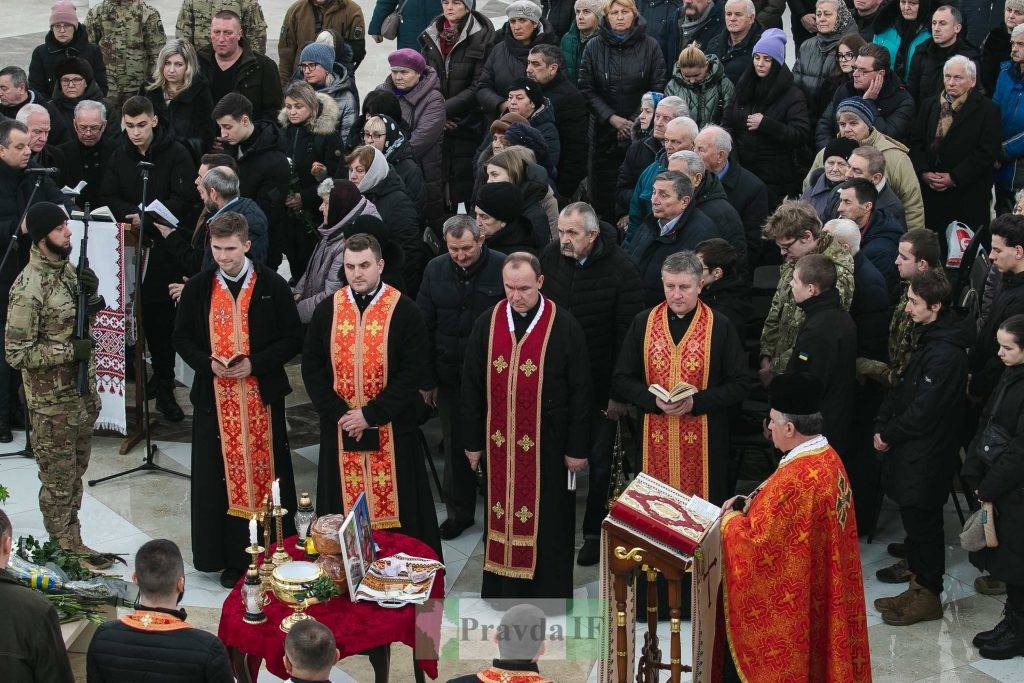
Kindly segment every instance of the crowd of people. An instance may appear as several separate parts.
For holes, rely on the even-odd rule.
[[[297,356],[322,429],[317,512],[342,512],[371,479],[374,524],[406,531],[436,548],[474,527],[478,494],[486,498],[484,597],[570,597],[573,565],[596,565],[617,441],[643,471],[720,505],[735,494],[739,454],[732,441],[759,435],[774,378],[812,375],[820,421],[772,419],[772,429],[828,438],[849,478],[858,532],[872,534],[884,495],[897,502],[906,538],[887,548],[897,561],[877,578],[909,588],[875,603],[886,624],[905,625],[942,618],[943,508],[952,490],[994,506],[999,546],[972,555],[980,592],[1007,594],[1004,620],[974,640],[984,658],[1024,656],[1024,431],[1020,369],[1024,362],[1024,179],[1024,0],[934,5],[918,0],[790,1],[791,32],[783,31],[781,0],[512,1],[500,29],[469,0],[379,0],[367,27],[359,6],[349,0],[297,0],[285,13],[276,63],[265,54],[267,29],[258,1],[185,0],[172,39],[146,0],[102,0],[81,23],[71,2],[59,0],[27,71],[15,65],[0,68],[0,248],[21,234],[1,274],[7,354],[0,364],[0,443],[28,421],[42,420],[41,473],[48,510],[80,505],[81,487],[64,487],[65,469],[44,478],[42,461],[75,444],[50,444],[52,409],[64,400],[38,368],[88,357],[88,349],[37,350],[45,303],[46,263],[63,254],[61,220],[47,207],[109,207],[116,219],[140,230],[150,250],[140,298],[156,408],[171,423],[185,418],[173,392],[175,353],[193,368],[193,564],[233,586],[244,569],[246,495],[224,485],[225,462],[237,456],[250,475],[265,467],[281,479],[286,508],[295,506],[283,400],[291,390],[283,365]],[[442,426],[447,518],[437,525],[417,429],[435,410]],[[380,43],[401,14],[386,80],[361,96],[355,84],[367,36]],[[235,455],[224,415],[241,400],[266,443]],[[574,549],[575,507],[565,476],[590,466],[582,547]],[[103,561],[82,543],[77,515],[47,516],[50,535]],[[698,393],[669,403],[647,389],[693,383]],[[139,207],[158,199],[177,221],[151,217]],[[21,371],[28,415],[18,406]],[[74,197],[56,191],[85,181]]]

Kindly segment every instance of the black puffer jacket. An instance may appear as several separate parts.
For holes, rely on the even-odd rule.
[[[46,33],[43,43],[35,48],[32,53],[28,73],[28,83],[29,87],[48,96],[55,92],[57,85],[56,71],[59,63],[68,58],[79,57],[87,61],[93,71],[94,78],[105,96],[108,88],[105,65],[99,47],[88,40],[87,26],[79,23],[70,41],[64,44],[59,43],[54,36],[52,29]]]
[[[476,83],[476,98],[483,111],[484,120],[486,125],[501,114],[501,105],[506,101],[509,86],[517,79],[525,77],[527,56],[531,48],[539,44],[547,44],[558,45],[558,39],[543,27],[539,27],[532,36],[528,44],[524,45],[515,39],[507,25],[494,34],[494,42]]]
[[[887,395],[879,412],[875,430],[890,448],[882,459],[886,468],[887,494],[901,506],[940,509],[948,498],[950,482],[958,460],[960,426],[963,418],[968,370],[966,352],[973,340],[971,324],[944,310],[935,322],[921,327],[918,342],[897,385]]]
[[[60,125],[62,129],[66,131],[69,137],[73,135],[74,127],[73,122],[74,110],[78,103],[87,100],[103,102],[105,95],[94,79],[88,85],[81,96],[74,98],[66,97],[58,86],[50,103],[60,116],[61,121]],[[120,111],[107,105],[107,134],[115,134],[119,127]]]
[[[573,0],[542,0],[543,18],[550,26],[552,31],[555,36],[560,37],[566,34],[570,27],[574,22],[574,4]]]
[[[277,116],[281,127],[280,148],[291,161],[293,170],[298,178],[304,211],[316,215],[321,201],[316,191],[320,181],[327,177],[332,177],[341,165],[344,152],[342,139],[339,133],[340,111],[335,99],[326,94],[317,93],[318,111],[305,122],[297,125],[290,123],[284,110]],[[326,171],[318,177],[312,176],[311,167],[316,161],[326,166]]]
[[[418,213],[422,216],[426,205],[426,186],[424,178],[424,172],[413,156],[411,148],[407,143],[403,143],[386,154],[390,167],[397,171],[404,185],[406,192],[413,201]]]
[[[691,201],[680,217],[673,230],[666,235],[661,236],[659,223],[653,214],[648,215],[629,243],[624,247],[626,252],[635,263],[639,272],[643,289],[644,306],[654,306],[665,298],[661,278],[661,268],[666,258],[674,253],[685,250],[692,250],[702,241],[719,236],[714,224]]]
[[[550,189],[547,173],[541,166],[531,163],[527,163],[525,177],[519,185],[519,189],[523,200],[523,219],[529,222],[535,243],[539,250],[551,240],[552,231],[547,212],[544,207],[543,202]]]
[[[217,133],[217,128],[212,118],[213,103],[209,84],[201,74],[196,73],[190,86],[167,103],[161,90],[142,89],[139,94],[147,97],[152,103],[160,124],[170,127],[177,139],[187,145],[197,161],[210,146],[211,142]]]
[[[522,216],[508,223],[496,232],[486,238],[486,246],[490,249],[507,255],[516,252],[523,251],[534,254],[539,253],[530,222]]]
[[[612,372],[618,357],[622,341],[633,319],[643,307],[639,274],[634,264],[617,244],[616,228],[602,222],[601,230],[586,261],[581,265],[577,259],[564,256],[557,241],[548,244],[539,256],[545,277],[542,292],[559,306],[566,307],[584,330],[591,367],[595,405],[602,407],[608,402]]]
[[[607,125],[612,114],[631,119],[638,113],[643,93],[650,91],[661,92],[667,81],[666,62],[656,39],[646,35],[646,21],[640,16],[621,41],[615,37],[606,19],[602,19],[598,38],[588,42],[580,62],[580,90],[587,99],[598,124]]]
[[[266,215],[270,229],[267,264],[273,269],[280,265],[280,256],[284,249],[287,237],[292,230],[290,217],[284,205],[290,181],[290,170],[287,157],[281,149],[282,145],[280,133],[276,122],[261,120],[255,122],[254,130],[250,137],[237,146],[227,147],[225,151],[237,160],[240,188],[240,195],[255,200]]]
[[[810,132],[807,105],[803,92],[795,85],[792,73],[785,65],[773,63],[770,72],[762,79],[757,76],[751,63],[737,85],[735,97],[727,109],[722,124],[733,136],[734,148],[742,165],[762,179],[778,199],[792,193],[798,194],[803,173],[801,154],[805,151]],[[756,113],[764,114],[757,130],[747,130],[746,117]]]
[[[582,179],[586,176],[589,114],[586,100],[580,91],[568,79],[560,68],[552,81],[542,86],[545,96],[551,102],[560,145],[560,155],[557,167],[557,187],[559,195],[568,198],[572,197]]]
[[[415,292],[419,284],[424,264],[422,244],[422,221],[398,173],[394,168],[390,168],[387,176],[373,187],[361,193],[374,204],[382,220],[388,229],[391,241],[400,247],[405,261],[403,269],[403,280],[409,292]]]
[[[741,338],[745,336],[746,323],[752,314],[752,306],[750,296],[750,289],[746,282],[737,275],[726,275],[721,279],[705,284],[700,293],[700,300],[713,309],[716,314],[721,313],[731,321],[736,328]]]
[[[906,87],[916,103],[921,103],[931,97],[937,96],[943,89],[943,68],[947,60],[956,55],[962,55],[973,61],[977,67],[979,60],[979,51],[967,42],[962,36],[958,36],[954,43],[947,47],[942,47],[930,39],[917,48],[912,59]],[[985,91],[990,95],[995,91]]]
[[[894,74],[886,73],[881,90],[875,100],[876,116],[873,128],[895,140],[903,142],[907,139],[917,110],[914,99]],[[817,122],[815,133],[816,149],[823,149],[837,134],[838,130],[835,113],[838,106],[844,99],[856,96],[863,96],[862,92],[854,90],[851,80],[838,85],[830,103]]]
[[[615,194],[615,210],[617,216],[624,216],[629,214],[629,206],[633,192],[644,170],[654,162],[663,149],[662,143],[653,137],[649,136],[639,140],[635,140],[630,144],[618,173]]]
[[[747,240],[748,263],[757,265],[762,241],[761,232],[768,215],[773,206],[769,197],[768,188],[762,180],[742,166],[734,156],[729,159],[728,169],[720,181],[729,201],[739,214],[742,220]]]
[[[1003,371],[1003,363],[997,358],[998,345],[996,339],[996,333],[1000,325],[1008,318],[1013,315],[1024,313],[1024,274],[1004,273],[1001,279],[1002,285],[1000,290],[993,300],[978,332],[977,341],[972,348],[970,357],[972,378],[971,385],[971,394],[986,399],[991,395]]]
[[[730,243],[737,252],[737,266],[741,273],[747,268],[747,242],[742,220],[736,209],[729,203],[726,193],[719,180],[715,174],[706,172],[700,184],[695,190],[694,198],[697,208],[709,218],[716,227],[718,235]]]
[[[980,60],[980,69],[978,78],[986,93],[994,94],[1002,63],[1010,59],[1010,37],[1005,24],[1001,24],[991,30],[982,45]]]
[[[416,301],[423,312],[428,332],[432,341],[430,360],[425,373],[424,388],[430,389],[442,384],[446,386],[458,386],[469,335],[477,318],[504,297],[501,269],[505,254],[485,247],[477,261],[466,270],[455,264],[446,252],[427,263]]]
[[[989,422],[1003,428],[1010,437],[1009,447],[991,467],[985,465],[970,447],[963,469],[963,476],[977,491],[981,500],[994,503],[996,513],[995,520],[999,547],[984,550],[971,558],[973,563],[989,572],[994,578],[1010,583],[1020,583],[1020,577],[1024,575],[1024,480],[1024,366],[1016,365],[1005,370],[996,391],[988,403],[978,429],[979,435]],[[999,392],[1003,392],[1001,401],[995,405]]]

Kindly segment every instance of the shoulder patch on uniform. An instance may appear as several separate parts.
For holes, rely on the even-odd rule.
[[[358,40],[363,38],[363,30],[364,30],[362,25],[355,25],[352,30],[352,40]]]
[[[809,360],[809,356],[806,352],[802,352],[798,354],[798,359],[802,361],[806,362]]]

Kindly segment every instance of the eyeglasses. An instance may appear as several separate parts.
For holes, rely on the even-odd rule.
[[[787,243],[783,244],[776,242],[781,254],[786,255],[792,247],[795,244],[801,240],[797,239],[793,239]]]
[[[97,125],[88,125],[74,124],[77,130],[83,133],[90,133],[94,134],[102,132],[104,126],[103,124]]]
[[[877,69],[868,69],[861,67],[856,67],[853,69],[853,73],[858,74],[864,74],[873,73],[879,70]]]
[[[855,55],[852,51],[850,52],[838,52],[837,55],[839,61],[849,61],[855,59]]]
[[[303,72],[308,72],[315,70],[321,64],[315,63],[300,63],[299,67]]]
[[[61,85],[79,85],[85,82],[84,78],[80,76],[70,76],[66,77],[62,77],[60,80]]]
[[[364,134],[364,139],[371,139],[378,140],[386,138],[386,133],[378,133],[365,131]]]
[[[52,25],[51,28],[55,31],[71,31],[75,29],[75,25],[68,23],[58,23]]]

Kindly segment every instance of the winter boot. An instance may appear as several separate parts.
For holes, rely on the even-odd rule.
[[[917,584],[916,580],[911,580],[910,587],[893,601],[889,609],[882,610],[882,619],[887,625],[906,626],[921,622],[941,619],[943,613],[941,600],[938,596],[929,590]]]
[[[906,560],[902,559],[892,565],[876,571],[876,577],[880,582],[893,584],[909,582],[912,576]]]
[[[159,383],[156,388],[156,406],[163,416],[168,422],[179,422],[184,420],[185,415],[176,400],[173,391],[173,383],[169,385],[164,383]]]
[[[1005,620],[1009,625],[995,638],[979,647],[979,654],[986,659],[999,660],[1009,659],[1024,655],[1024,619],[1021,615],[1008,613]]]

